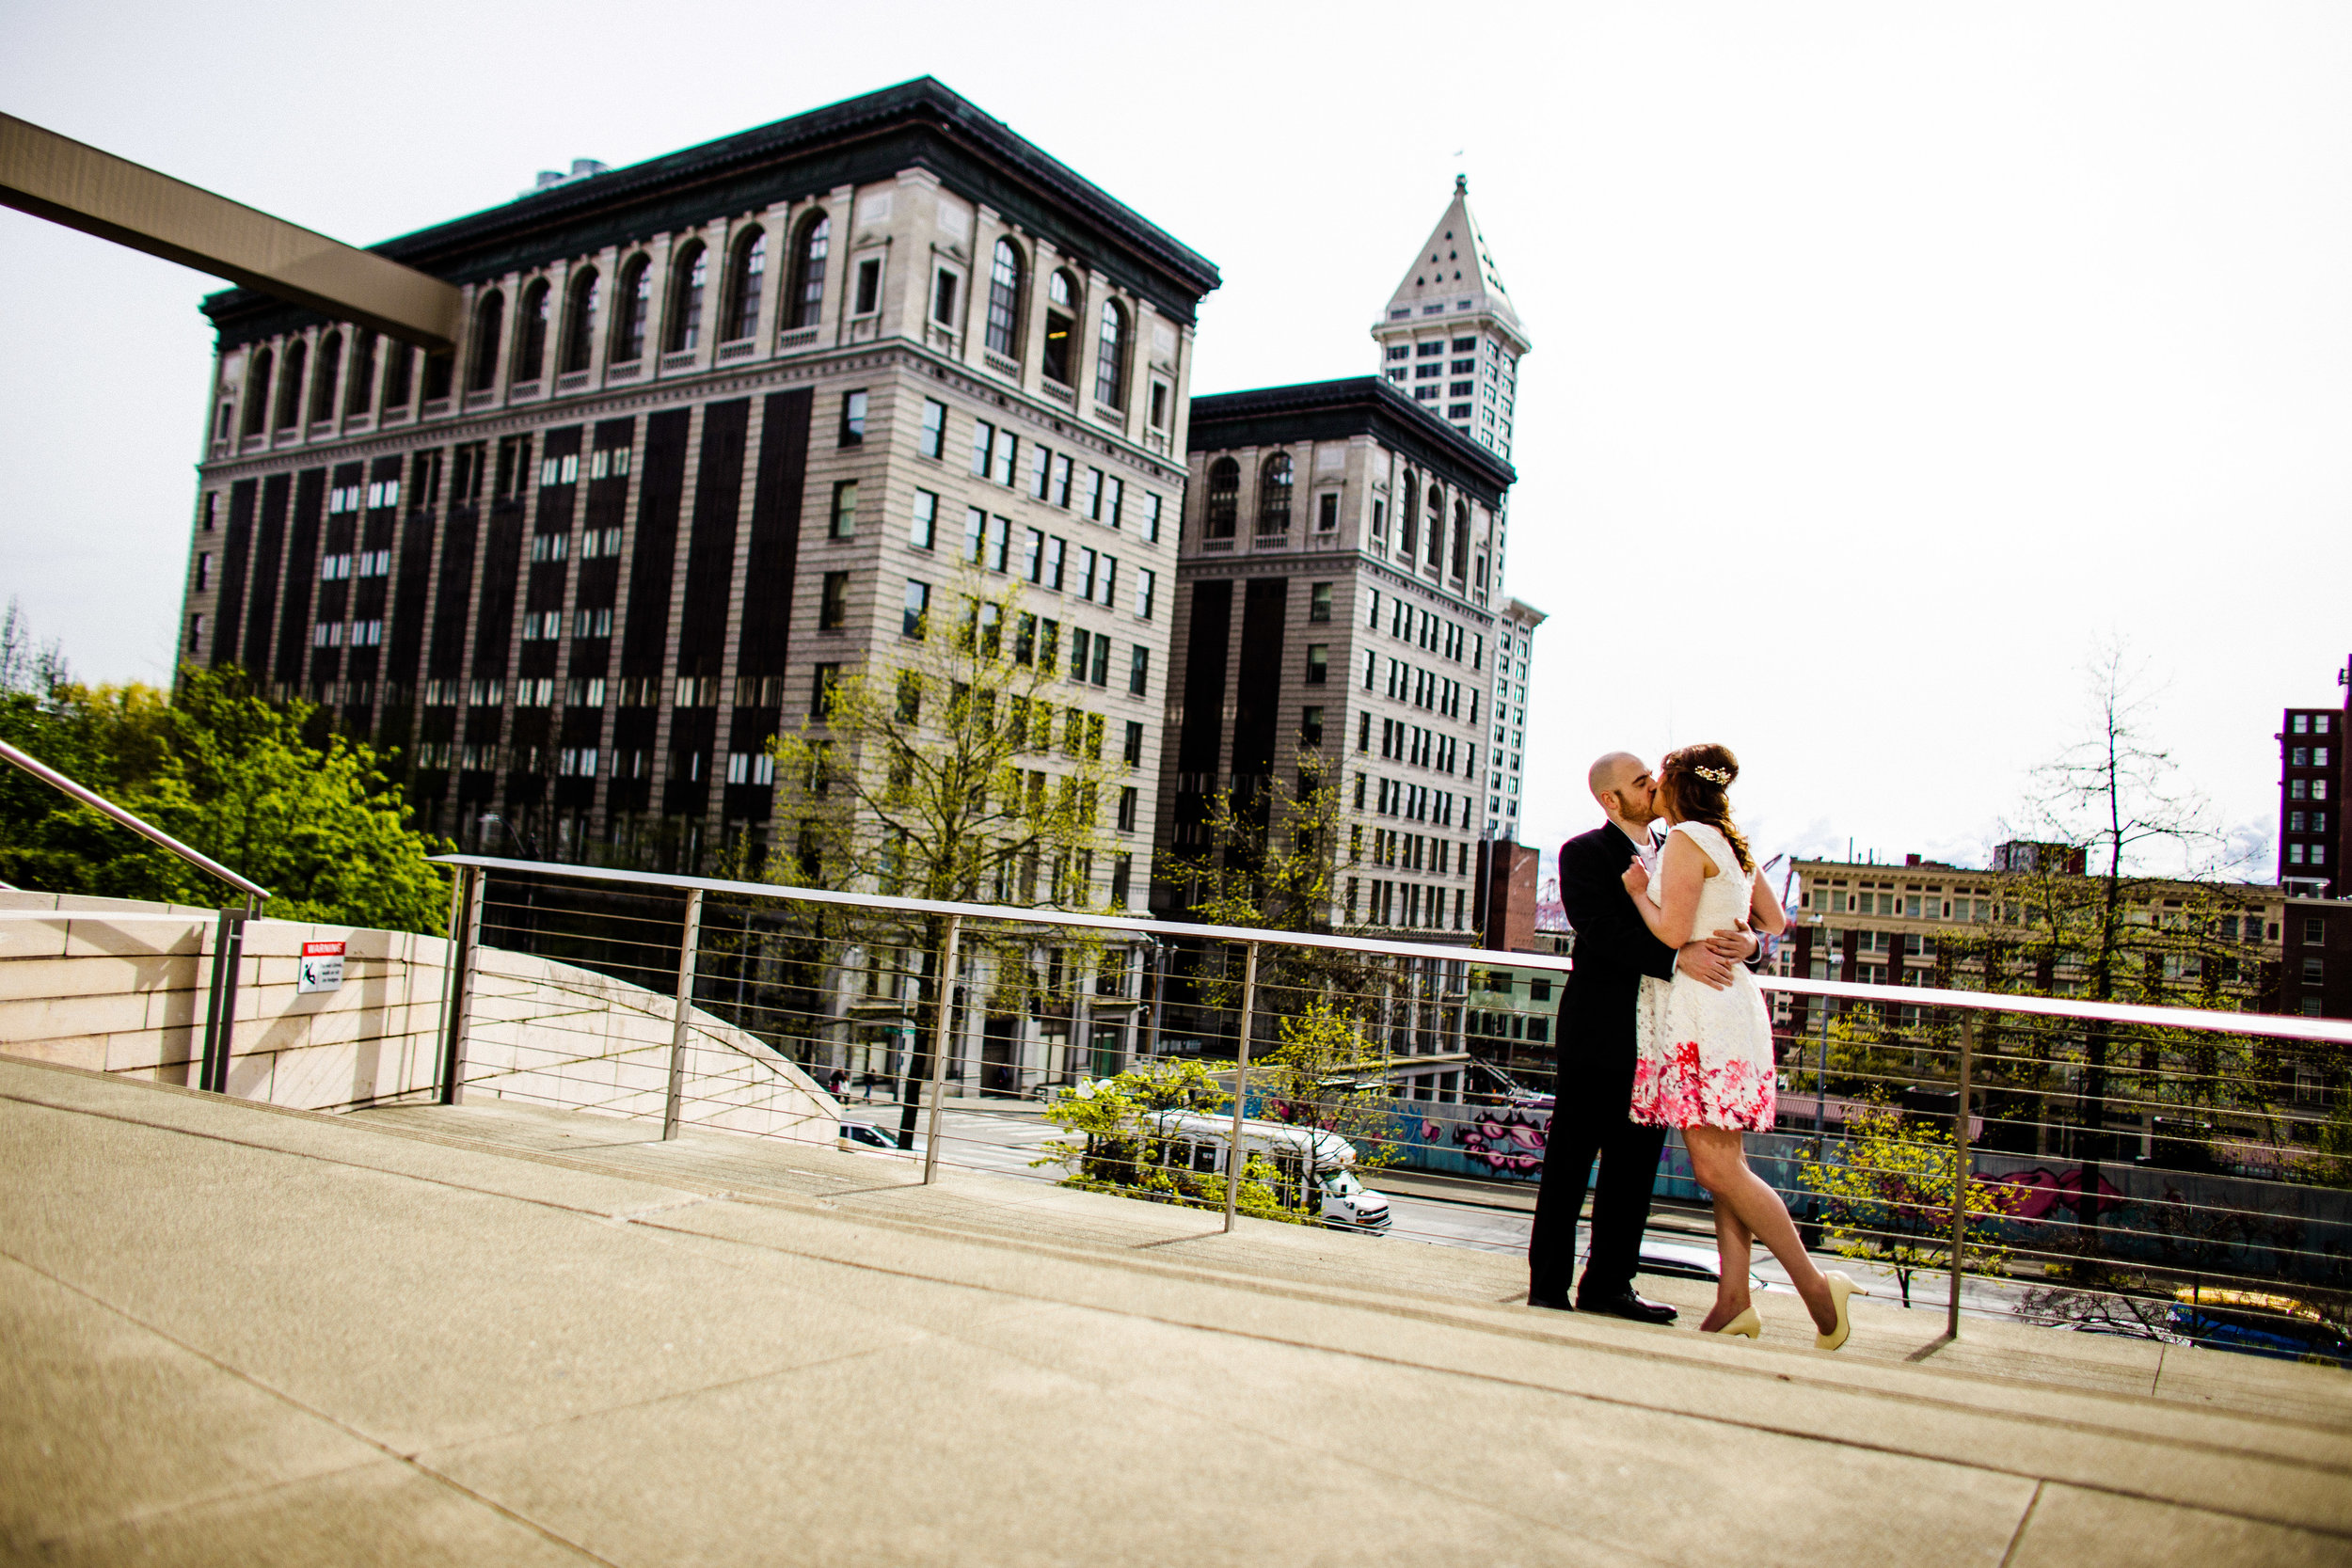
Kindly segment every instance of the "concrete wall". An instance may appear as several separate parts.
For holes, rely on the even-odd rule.
[[[430,1095],[438,1070],[448,942],[439,937],[263,920],[247,926],[229,1083],[231,1095],[293,1108],[339,1111]],[[187,1085],[199,1055],[216,911],[65,895],[0,892],[0,1053],[153,1081]],[[671,998],[583,969],[487,947],[480,951],[464,1075],[468,1100],[514,1099],[634,1118],[661,1116],[673,1027]],[[830,1143],[839,1106],[800,1069],[752,1037],[697,1010],[689,1036],[686,1120],[697,1125]],[[305,941],[345,942],[344,983],[334,992],[297,993],[294,968]]]

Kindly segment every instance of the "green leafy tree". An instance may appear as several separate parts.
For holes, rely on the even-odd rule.
[[[1032,1164],[1064,1167],[1063,1186],[1201,1209],[1223,1209],[1228,1180],[1224,1171],[1201,1171],[1161,1158],[1166,1141],[1150,1118],[1164,1111],[1180,1110],[1208,1116],[1230,1113],[1232,1096],[1199,1063],[1164,1060],[1105,1078],[1083,1081],[1073,1092],[1057,1097],[1043,1114],[1065,1135],[1045,1145],[1046,1153]],[[1281,1202],[1282,1174],[1263,1155],[1251,1151],[1244,1160],[1236,1204],[1241,1214],[1288,1223],[1309,1223],[1317,1216],[1311,1207],[1293,1208]]]
[[[1950,1266],[1952,1201],[1962,1180],[1958,1149],[1950,1132],[1904,1118],[1897,1108],[1880,1101],[1854,1111],[1847,1135],[1829,1159],[1801,1158],[1799,1178],[1823,1203],[1825,1245],[1839,1255],[1878,1264],[1895,1273],[1905,1307],[1910,1305],[1913,1274]],[[2014,1210],[2009,1188],[1971,1178],[1965,1180],[1963,1272],[1996,1275],[2006,1272],[2009,1253],[1993,1226]]]
[[[1386,1059],[1352,1017],[1322,997],[1311,999],[1303,1010],[1279,1020],[1279,1043],[1260,1066],[1253,1064],[1250,1081],[1269,1119],[1336,1132],[1357,1146],[1360,1169],[1391,1164],[1401,1156],[1395,1103],[1385,1084]]]
[[[445,846],[408,828],[409,812],[369,748],[336,736],[318,749],[301,738],[310,705],[273,705],[255,695],[242,673],[188,668],[169,702],[153,687],[57,688],[40,697],[18,692],[0,698],[0,731],[21,748],[201,852],[271,889],[267,913],[276,918],[431,932],[444,928],[448,884],[428,858]],[[0,870],[8,881],[64,891],[217,906],[228,892],[205,873],[40,782],[10,768],[0,787]]]
[[[965,571],[935,609],[917,618],[885,663],[840,673],[820,694],[815,716],[770,743],[777,765],[776,818],[783,835],[760,868],[763,879],[917,898],[1080,909],[1101,906],[1098,867],[1107,849],[1101,820],[1105,790],[1128,767],[1106,744],[1106,718],[1082,702],[1087,688],[1065,680],[1061,661],[1076,653],[1057,624],[1025,608],[1023,585],[997,586],[976,571]],[[803,976],[803,1029],[822,1026],[834,961],[845,951],[914,977],[913,1085],[902,1112],[901,1143],[911,1141],[941,999],[944,918],[802,907],[790,914],[789,961]],[[1053,933],[1068,962],[1038,965],[1041,928],[965,927],[961,951],[991,973],[993,1006],[1015,1012],[1043,1002],[1065,1005],[1102,943],[1089,935]]]

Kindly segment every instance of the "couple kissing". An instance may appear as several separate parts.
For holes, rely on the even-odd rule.
[[[1818,1347],[1836,1350],[1851,1335],[1847,1297],[1861,1291],[1842,1273],[1821,1271],[1804,1249],[1782,1198],[1746,1165],[1742,1133],[1771,1130],[1776,1111],[1775,1066],[1769,1012],[1750,970],[1769,950],[1755,933],[1780,934],[1788,919],[1732,819],[1727,792],[1740,768],[1728,747],[1703,743],[1669,752],[1654,775],[1642,758],[1615,752],[1593,763],[1587,782],[1608,822],[1564,844],[1559,855],[1559,895],[1575,935],[1574,961],[1561,1006],[1554,1105],[1530,1246],[1530,1306],[1569,1310],[1578,1225],[1596,1157],[1589,1253],[1573,1308],[1660,1324],[1675,1321],[1676,1308],[1638,1295],[1633,1280],[1667,1129],[1681,1131],[1695,1180],[1712,1196],[1720,1263],[1717,1299],[1700,1325],[1703,1332],[1757,1338],[1762,1324],[1750,1298],[1750,1258],[1759,1241],[1784,1267],[1816,1323]]]

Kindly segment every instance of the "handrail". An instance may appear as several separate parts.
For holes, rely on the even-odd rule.
[[[548,877],[919,913],[1122,931],[1144,936],[1190,936],[1214,941],[1261,942],[1565,973],[1574,968],[1571,957],[1265,929],[1201,925],[1050,910],[844,893],[783,884],[729,880],[469,855],[435,856],[436,863]],[[2063,1017],[2121,1023],[2352,1044],[2352,1022],[1986,992],[1876,985],[1759,974],[1756,983],[1765,990],[1896,1005]]]
[[[257,900],[254,913],[270,896],[268,890],[177,840],[100,795],[5,741],[0,741],[0,757],[143,836],[158,846]]]

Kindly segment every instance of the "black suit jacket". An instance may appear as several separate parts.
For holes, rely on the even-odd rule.
[[[1656,939],[1638,912],[1621,879],[1635,847],[1612,822],[1600,827],[1565,842],[1559,853],[1559,887],[1564,911],[1574,931],[1573,963],[1560,1010],[1559,1073],[1562,1078],[1581,1068],[1611,1062],[1629,1066],[1635,1048],[1635,1005],[1643,974],[1671,980],[1677,951]]]

